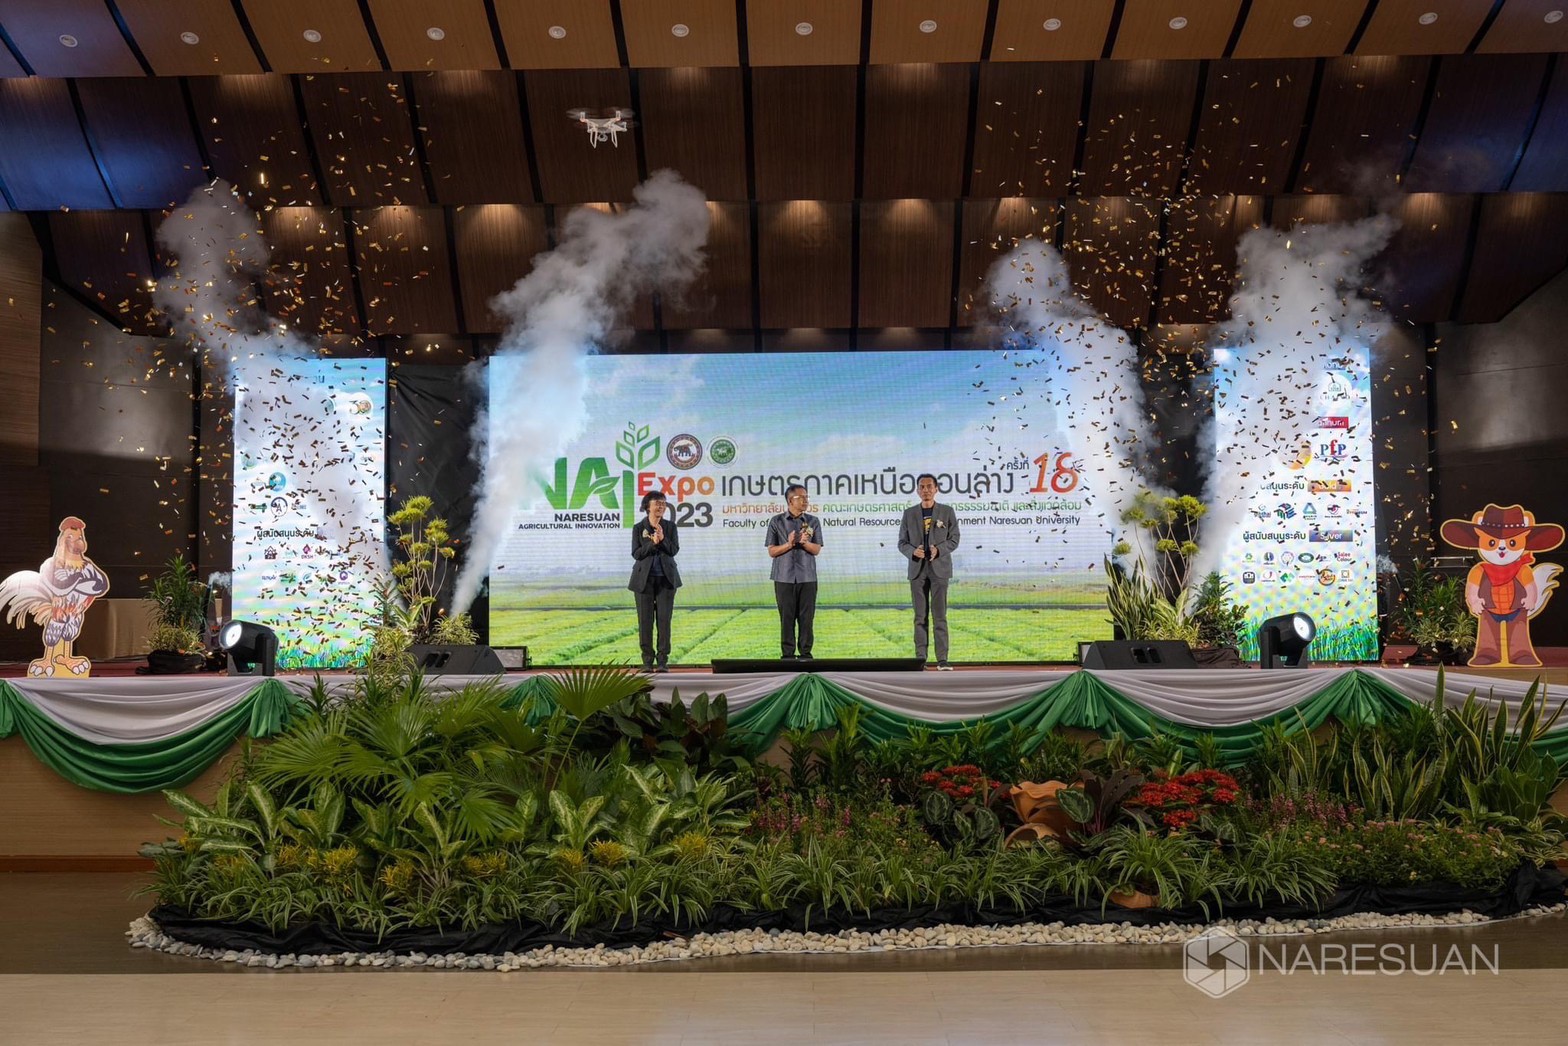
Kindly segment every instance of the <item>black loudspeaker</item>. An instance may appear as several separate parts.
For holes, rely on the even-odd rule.
[[[1186,641],[1099,641],[1082,645],[1081,666],[1087,669],[1117,670],[1126,669],[1193,669],[1198,667]]]
[[[494,650],[488,646],[413,645],[408,649],[417,667],[427,675],[497,675],[504,673],[504,666]]]

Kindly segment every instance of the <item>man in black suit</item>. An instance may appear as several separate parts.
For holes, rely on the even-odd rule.
[[[644,517],[634,529],[632,540],[633,567],[628,588],[635,593],[643,670],[655,669],[654,625],[656,618],[658,628],[657,671],[666,673],[670,648],[670,626],[675,590],[682,585],[675,559],[679,549],[677,527],[672,519],[666,518],[667,502],[663,494],[656,491],[646,495],[642,502]]]

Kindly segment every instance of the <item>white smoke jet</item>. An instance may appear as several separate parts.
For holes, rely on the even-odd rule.
[[[1229,536],[1236,532],[1276,464],[1293,461],[1314,427],[1320,389],[1335,364],[1342,370],[1361,368],[1359,347],[1373,344],[1389,321],[1370,301],[1358,295],[1363,267],[1385,247],[1399,224],[1390,215],[1382,214],[1353,223],[1300,225],[1289,230],[1253,229],[1239,238],[1237,281],[1230,301],[1231,319],[1221,330],[1214,372],[1213,415],[1201,438],[1199,460],[1207,465],[1203,497],[1209,507],[1192,576],[1200,578],[1217,566]]]
[[[1052,244],[1026,238],[992,266],[986,278],[993,305],[1017,337],[1038,350],[1044,365],[1033,381],[1053,411],[1056,432],[1073,434],[1076,439],[1098,439],[1081,454],[1080,465],[1086,469],[1085,489],[1093,492],[1104,531],[1113,532],[1120,528],[1120,517],[1142,490],[1159,488],[1142,474],[1154,454],[1152,422],[1143,396],[1137,346],[1127,333],[1109,324],[1073,290],[1065,260]]]
[[[290,372],[285,363],[317,358],[317,348],[261,309],[255,281],[266,275],[271,255],[254,214],[225,181],[194,190],[184,206],[173,211],[158,227],[157,241],[174,259],[174,270],[154,288],[154,303],[235,393],[234,444],[265,447],[288,472],[289,496],[298,497],[321,528],[317,536],[344,551],[354,574],[369,575],[386,565],[386,550],[380,527],[382,488],[363,472],[356,453],[352,419],[329,388]]]
[[[711,217],[703,194],[671,171],[658,171],[634,190],[635,204],[618,214],[581,207],[566,216],[556,248],[535,258],[533,270],[490,303],[506,324],[496,356],[517,356],[521,365],[492,372],[491,402],[500,406],[496,413],[480,417],[474,428],[475,453],[482,468],[470,543],[454,591],[452,613],[462,612],[472,604],[516,509],[537,486],[537,478],[581,430],[586,418],[584,359],[605,338],[638,295],[654,289],[678,295],[702,272]]]

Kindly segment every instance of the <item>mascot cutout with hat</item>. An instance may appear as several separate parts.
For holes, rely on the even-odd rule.
[[[106,574],[86,556],[85,522],[73,516],[60,521],[54,556],[42,563],[38,571],[19,571],[0,581],[0,613],[19,628],[25,627],[28,617],[43,627],[44,656],[29,662],[29,677],[85,678],[91,674],[91,660],[73,653],[73,645],[81,632],[87,608],[110,590]]]
[[[1547,605],[1562,568],[1557,564],[1535,563],[1532,553],[1552,550],[1564,542],[1565,528],[1556,524],[1537,524],[1533,515],[1518,505],[1504,506],[1489,504],[1469,519],[1444,521],[1439,532],[1447,545],[1476,551],[1482,560],[1469,570],[1464,594],[1471,614],[1478,618],[1477,641],[1469,666],[1539,667],[1542,663],[1533,649],[1528,622]]]

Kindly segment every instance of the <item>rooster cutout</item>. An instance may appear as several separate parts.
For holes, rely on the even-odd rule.
[[[1490,504],[1467,520],[1444,521],[1439,532],[1446,544],[1476,551],[1481,560],[1468,573],[1465,592],[1467,607],[1478,620],[1476,647],[1467,664],[1474,667],[1497,666],[1541,666],[1530,637],[1530,622],[1547,604],[1556,585],[1561,565],[1535,562],[1533,553],[1552,550],[1564,542],[1564,528],[1558,524],[1537,523],[1533,515],[1518,505],[1502,506]]]
[[[40,678],[82,678],[91,675],[91,660],[73,653],[73,645],[81,632],[87,608],[110,589],[107,575],[86,556],[85,522],[75,516],[62,519],[53,556],[40,565],[39,571],[19,571],[0,581],[0,611],[8,622],[25,628],[28,618],[43,627],[44,655],[29,663],[28,676]]]

